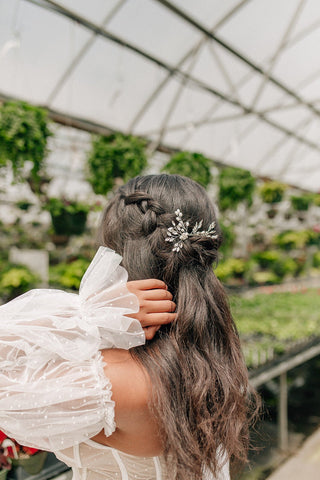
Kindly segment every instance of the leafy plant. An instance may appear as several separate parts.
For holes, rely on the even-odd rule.
[[[277,203],[282,201],[285,192],[287,188],[287,185],[274,181],[268,181],[270,182],[266,182],[259,188],[259,192],[263,201],[266,203],[271,204]]]
[[[125,182],[141,173],[147,164],[145,149],[146,144],[145,140],[129,135],[125,135],[118,133],[108,136],[102,136],[94,137],[92,143],[92,147],[88,157],[88,171],[89,169],[88,179],[95,193],[104,195],[114,187],[116,179],[120,178]]]
[[[317,268],[320,268],[320,252],[316,252],[313,256],[313,266]]]
[[[15,180],[20,181],[24,179],[23,174],[26,162],[31,162],[32,166],[29,180],[33,183],[35,191],[39,189],[44,168],[44,160],[47,153],[48,153],[47,142],[48,137],[52,135],[48,125],[48,115],[46,110],[21,101],[10,101],[4,103],[0,108],[0,167],[11,164]]]
[[[219,205],[222,210],[231,209],[235,209],[240,202],[246,201],[249,206],[252,204],[252,198],[256,183],[254,178],[249,171],[243,169],[231,167],[226,167],[221,170],[218,178],[219,188]]]
[[[212,176],[210,168],[212,166],[213,162],[202,154],[185,151],[179,152],[173,155],[167,164],[163,167],[162,171],[172,174],[177,174],[182,175],[188,177],[197,182],[206,188],[210,184],[212,180]]]
[[[231,258],[219,263],[214,272],[221,282],[226,282],[232,278],[242,279],[247,269],[247,266],[245,260],[241,259]]]
[[[73,234],[78,235],[84,232],[87,216],[87,215],[91,208],[91,206],[77,201],[73,201],[62,198],[49,198],[47,202],[44,206],[44,209],[48,210],[51,215],[53,228],[56,234],[61,235],[71,235]]]
[[[80,286],[81,279],[84,274],[90,263],[88,259],[80,258],[70,263],[61,263],[55,266],[50,267],[50,284],[56,286],[65,288],[73,290],[78,290]]]
[[[230,252],[232,249],[234,245],[236,237],[236,235],[234,231],[233,225],[222,221],[220,221],[219,224],[222,234],[222,243],[220,249],[220,250],[224,255]]]
[[[255,271],[251,272],[248,278],[249,284],[252,285],[269,285],[276,284],[280,283],[281,280],[279,276],[275,273],[269,270],[261,270],[259,271]]]
[[[278,278],[275,280],[281,279],[287,275],[292,275],[296,273],[298,269],[296,262],[291,258],[282,254],[282,253],[275,250],[268,250],[270,251],[259,252],[254,254],[253,258],[258,264],[262,269],[270,269]],[[255,278],[260,278],[259,272],[255,272],[259,275]],[[253,279],[255,279],[253,274]],[[270,277],[268,281],[270,281]]]
[[[289,230],[280,233],[273,238],[273,243],[281,248],[285,250],[302,249],[309,245],[317,245],[320,240],[319,233],[312,230],[305,230],[297,231]]]
[[[306,195],[296,196],[291,196],[290,200],[291,202],[292,208],[297,211],[307,211],[314,200],[314,194],[304,194]]]
[[[29,269],[24,266],[8,263],[5,267],[1,275],[0,280],[0,295],[8,300],[13,298],[25,292],[30,289],[35,287],[39,281],[39,277]]]

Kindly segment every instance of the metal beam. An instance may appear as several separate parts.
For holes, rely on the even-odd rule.
[[[262,76],[267,76],[267,73],[265,69],[252,61],[243,54],[242,54],[226,42],[219,38],[216,34],[209,31],[205,26],[201,24],[185,12],[177,7],[177,6],[166,0],[155,0],[184,20],[195,28],[203,33],[241,61]],[[299,103],[304,105],[319,117],[320,115],[320,111],[311,103],[305,100],[296,92],[275,77],[270,75],[268,78],[269,81],[290,96],[296,99]]]
[[[129,130],[131,132],[145,112],[157,97],[164,87],[165,87],[172,76],[171,71],[162,82],[158,85],[145,102],[134,118],[130,125]],[[207,41],[207,37],[204,35],[197,44],[190,48],[183,56],[175,66],[175,68],[180,69],[185,62],[192,56],[197,53],[203,44]],[[229,11],[213,26],[212,31],[213,31],[219,28],[247,3],[253,0],[242,0]]]
[[[269,125],[279,130],[289,136],[295,138],[299,141],[318,151],[320,150],[320,145],[303,138],[291,130],[265,117],[265,116],[234,99],[230,98],[225,94],[205,83],[179,70],[175,67],[172,67],[165,62],[119,37],[110,33],[104,29],[86,19],[63,7],[52,0],[24,0],[39,6],[53,11],[81,24],[86,28],[105,38],[130,50],[140,55],[180,78],[186,80],[191,84],[217,97],[226,102],[238,107],[246,113],[255,115]],[[204,31],[214,38],[214,35],[203,27]],[[163,0],[156,0],[158,1],[168,3]],[[318,112],[320,116],[320,111],[316,111]]]
[[[279,363],[265,368],[259,373],[253,371],[250,376],[250,383],[256,388],[273,379],[290,370],[294,368],[319,355],[320,355],[320,340],[318,344],[308,347],[304,350],[288,358],[282,359],[282,362],[280,358]]]
[[[94,33],[83,46],[67,67],[58,80],[56,84],[49,95],[47,101],[48,107],[50,105],[74,70],[88,51],[94,42],[98,34]],[[114,7],[106,16],[103,20],[101,24],[101,28],[105,28],[106,26],[114,16],[117,12],[127,0],[120,0]]]

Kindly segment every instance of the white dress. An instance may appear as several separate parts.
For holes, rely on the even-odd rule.
[[[111,435],[115,428],[112,386],[103,369],[104,364],[100,350],[107,348],[121,348],[125,349],[144,344],[145,340],[143,329],[138,321],[125,315],[137,312],[139,308],[138,299],[126,289],[127,273],[119,264],[122,258],[111,250],[101,246],[81,281],[79,295],[56,290],[33,290],[0,307],[0,429],[22,444],[54,452],[57,457],[72,467],[75,480],[168,480],[163,457],[136,457],[89,440],[103,429],[106,436]],[[219,480],[229,480],[228,463],[224,461]],[[204,474],[204,479],[212,476]]]

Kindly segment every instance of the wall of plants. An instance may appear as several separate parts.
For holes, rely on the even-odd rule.
[[[138,174],[150,173],[146,141],[133,136],[117,133],[107,136],[94,136],[84,155],[84,176],[92,191],[90,198],[70,197],[67,191],[59,195],[52,195],[50,188],[53,177],[48,173],[47,160],[54,129],[45,110],[22,102],[8,102],[0,105],[0,173],[10,172],[10,182],[19,185],[28,185],[31,196],[18,198],[13,206],[15,218],[8,221],[0,216],[0,241],[1,247],[0,298],[7,300],[36,285],[39,280],[28,268],[10,263],[8,253],[11,247],[45,249],[50,252],[50,285],[77,290],[81,277],[96,249],[95,230],[100,213],[108,195],[120,185]],[[302,192],[275,181],[256,180],[248,171],[238,168],[219,166],[200,153],[186,151],[168,155],[156,171],[181,174],[191,177],[206,188],[217,204],[219,220],[224,238],[216,271],[217,276],[228,286],[239,287],[274,284],[304,276],[320,275],[320,195]],[[6,200],[6,192],[2,186],[0,201],[4,204]]]

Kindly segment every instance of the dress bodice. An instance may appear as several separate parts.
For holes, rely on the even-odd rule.
[[[55,453],[57,457],[68,465],[72,467],[73,471],[73,480],[169,480],[168,473],[163,456],[149,457],[141,457],[130,455],[113,448],[99,444],[93,440],[88,440],[78,445],[56,452]],[[204,472],[202,480],[230,480],[229,469],[229,462],[225,458],[221,457],[222,468],[217,477],[213,477],[210,472]]]
[[[57,457],[68,465],[72,467],[73,471],[73,480],[167,480],[168,478],[163,457],[139,457],[127,454],[116,449],[99,444],[91,440],[89,440],[78,445],[56,452],[55,453]]]

